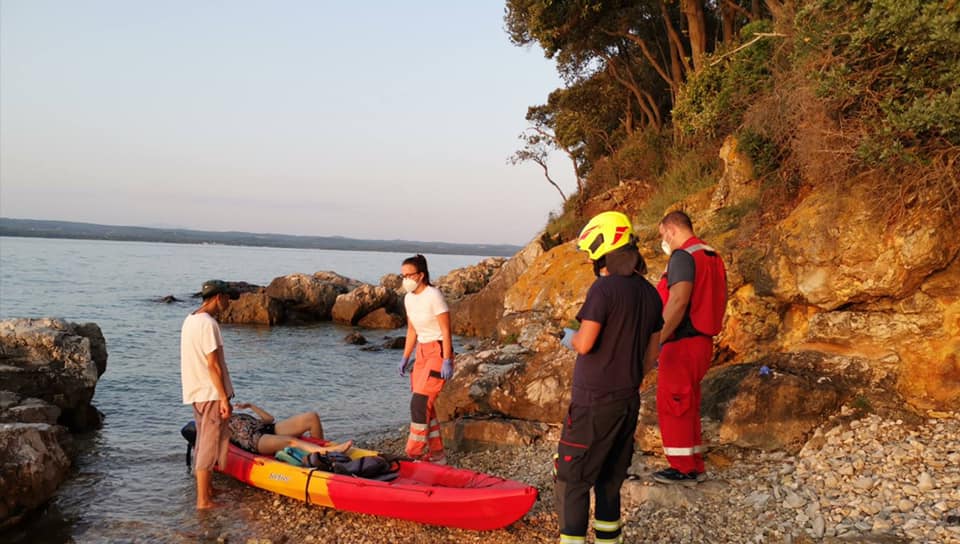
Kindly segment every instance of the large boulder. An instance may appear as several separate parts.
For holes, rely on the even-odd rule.
[[[286,321],[294,323],[309,322],[330,319],[332,309],[338,296],[348,291],[349,280],[332,273],[319,273],[311,275],[297,273],[275,278],[265,290],[267,296],[282,303],[285,310]]]
[[[534,353],[517,344],[457,356],[454,376],[441,392],[436,404],[438,420],[449,421],[464,417],[491,415],[503,416],[508,418],[549,423],[556,423],[560,421],[569,403],[574,354],[555,343],[554,350]]]
[[[520,446],[529,446],[549,436],[552,429],[549,424],[525,420],[500,417],[482,417],[478,418],[464,417],[441,426],[441,431],[444,443],[459,451],[473,451],[478,450],[501,449]]]
[[[405,319],[398,315],[390,313],[384,308],[380,308],[368,314],[358,321],[357,325],[364,328],[371,329],[395,329],[401,327],[405,324]]]
[[[947,267],[960,251],[960,239],[955,234],[956,220],[945,207],[922,209],[889,224],[871,196],[872,187],[867,183],[861,183],[841,192],[822,189],[806,197],[775,229],[774,258],[769,261],[769,274],[774,280],[776,296],[780,299],[812,305],[824,310],[833,310],[851,304],[868,302],[885,297],[901,299],[916,291],[928,276]]]
[[[244,293],[236,300],[231,302],[230,306],[217,319],[222,323],[235,323],[269,325],[276,325],[284,322],[286,318],[284,305],[280,300],[270,297],[262,288],[260,291]]]
[[[363,282],[347,277],[343,276],[332,271],[318,271],[313,274],[313,278],[324,283],[328,283],[340,286],[344,288],[344,291],[352,290],[363,285]]]
[[[437,280],[436,285],[443,293],[448,303],[462,298],[467,295],[481,291],[507,260],[501,257],[490,257],[476,264],[451,271]]]
[[[840,408],[841,402],[851,395],[859,372],[832,378],[819,373],[820,357],[817,353],[801,354],[780,354],[747,364],[725,365],[710,369],[702,382],[701,417],[703,421],[703,443],[709,445],[733,445],[746,448],[797,451],[814,430]],[[637,435],[640,448],[646,451],[661,451],[662,444],[656,410],[656,373],[652,373],[645,381],[642,394],[641,417]],[[763,376],[759,370],[765,365],[771,370]]]
[[[497,325],[497,331],[501,339],[515,341],[530,350],[539,351],[556,345],[555,338],[570,321],[574,319],[586,296],[587,291],[595,279],[591,263],[582,252],[577,251],[574,243],[567,243],[556,247],[538,257],[506,292],[504,299],[503,314]]]
[[[62,427],[39,423],[1,423],[0,428],[0,491],[0,530],[18,522],[25,514],[46,502],[66,477],[71,463],[60,444],[60,438],[64,431]]]
[[[375,310],[390,304],[394,296],[393,292],[385,287],[364,284],[348,293],[337,295],[331,313],[332,319],[337,322],[351,325],[355,325],[365,316]]]
[[[16,319],[0,321],[0,382],[5,389],[25,398],[32,397],[45,400],[61,409],[60,422],[76,432],[99,428],[103,416],[91,404],[98,378],[106,369],[106,344],[99,327],[94,324],[79,325],[54,318],[37,319]]]
[[[538,237],[500,267],[485,286],[478,292],[466,295],[460,300],[451,302],[452,326],[455,334],[470,336],[492,336],[496,331],[496,325],[504,314],[504,300],[506,293],[527,269],[533,261],[543,253],[543,247]]]

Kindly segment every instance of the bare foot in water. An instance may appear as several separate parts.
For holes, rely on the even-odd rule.
[[[223,506],[223,503],[218,502],[210,500],[204,503],[198,502],[196,506],[196,510],[209,510],[219,508]]]

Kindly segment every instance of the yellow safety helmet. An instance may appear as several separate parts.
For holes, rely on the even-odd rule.
[[[635,240],[631,223],[628,217],[623,213],[612,211],[607,211],[594,216],[587,224],[580,233],[577,245],[578,249],[587,252],[590,259],[596,261],[607,254],[628,244]]]

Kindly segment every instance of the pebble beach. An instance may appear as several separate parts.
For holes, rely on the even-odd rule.
[[[662,456],[637,453],[622,492],[626,542],[775,542],[792,543],[815,542],[845,543],[960,542],[960,413],[931,413],[929,417],[905,419],[860,413],[847,406],[817,430],[798,453],[764,452],[728,447],[712,448],[707,458],[709,480],[693,486],[654,484],[649,474],[667,466]],[[529,483],[539,489],[540,497],[526,517],[503,530],[480,532],[420,525],[415,523],[324,509],[252,488],[244,492],[242,508],[248,512],[250,522],[244,535],[216,531],[216,512],[209,513],[208,532],[197,536],[199,541],[273,544],[290,542],[347,543],[485,543],[556,542],[558,537],[551,467],[553,436],[537,443],[517,449],[448,453],[451,464]],[[368,438],[366,445],[385,451],[402,451],[405,429],[396,429]],[[222,478],[217,485],[242,485]]]

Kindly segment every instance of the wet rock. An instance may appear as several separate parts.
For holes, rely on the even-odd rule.
[[[283,303],[279,300],[268,295],[264,289],[254,292],[242,293],[238,299],[231,302],[227,309],[218,316],[218,321],[222,323],[272,325],[280,324],[286,321],[286,311]]]
[[[401,336],[399,337],[386,337],[382,345],[383,348],[396,350],[405,348],[406,336]]]
[[[318,273],[314,275],[298,274],[292,274],[275,278],[265,290],[265,295],[280,302],[284,307],[285,322],[297,323],[304,322],[311,322],[330,319],[333,306],[340,294],[347,292],[349,280],[331,273]]]
[[[393,291],[381,286],[363,285],[351,291],[337,296],[331,311],[331,316],[334,321],[346,324],[355,325],[367,314],[390,304],[394,295]]]
[[[348,334],[344,337],[344,342],[348,344],[355,345],[363,345],[367,344],[367,340],[364,336],[357,332],[353,332]]]
[[[364,328],[371,329],[396,329],[406,324],[404,317],[389,313],[385,308],[380,308],[371,312],[358,321],[357,325]]]
[[[98,326],[94,324],[79,325],[58,319],[17,319],[0,321],[0,381],[5,389],[21,397],[34,397],[51,403],[61,410],[60,422],[75,431],[91,430],[100,427],[102,415],[91,403],[98,379],[106,369],[106,343]]]
[[[3,491],[0,495],[0,529],[15,524],[27,513],[46,502],[66,477],[70,466],[70,461],[61,446],[59,437],[64,428],[45,424],[5,423],[0,425],[0,487]]]
[[[62,410],[54,405],[40,399],[32,398],[28,398],[20,402],[9,406],[5,408],[0,408],[0,423],[44,423],[50,425],[56,425]]]

